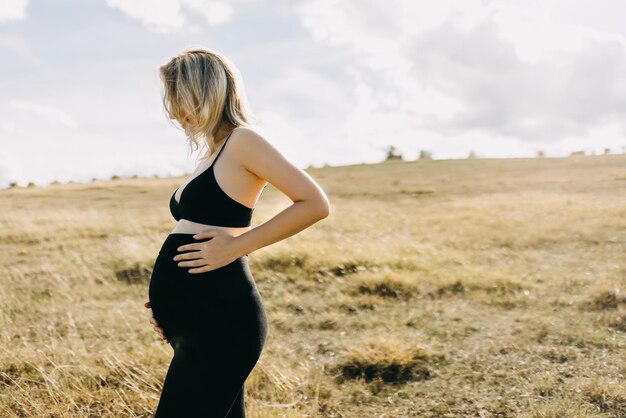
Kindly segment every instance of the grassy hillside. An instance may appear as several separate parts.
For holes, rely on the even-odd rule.
[[[332,206],[331,216],[295,236],[250,254],[251,267],[268,312],[271,330],[261,359],[247,382],[247,412],[251,418],[340,417],[626,417],[626,154],[552,159],[488,159],[400,162],[307,170],[327,192]],[[154,409],[172,351],[152,330],[145,307],[150,271],[160,245],[175,223],[168,211],[168,199],[183,178],[123,180],[33,188],[0,190],[0,417],[148,417]],[[261,224],[291,202],[269,185],[256,208],[252,224]]]

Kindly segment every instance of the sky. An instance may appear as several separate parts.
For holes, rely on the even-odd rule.
[[[430,151],[434,159],[465,158],[472,151],[479,157],[535,157],[540,150],[547,156],[560,157],[578,150],[594,153],[626,151],[626,2],[618,0],[283,0],[0,0],[0,188],[12,183],[45,185],[53,181],[88,181],[116,176],[177,176],[193,172],[199,154],[190,154],[184,132],[167,118],[162,105],[158,67],[186,48],[201,46],[223,53],[235,66],[256,124],[252,127],[300,168],[382,162],[390,145],[395,146],[407,161],[417,158],[421,149]]]

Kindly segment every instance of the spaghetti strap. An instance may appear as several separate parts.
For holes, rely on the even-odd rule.
[[[225,148],[226,144],[226,143],[232,134],[233,131],[231,131],[231,132],[228,136],[224,141],[224,143],[220,149],[217,155],[211,164],[211,166],[214,166],[215,163],[219,157],[224,148]]]

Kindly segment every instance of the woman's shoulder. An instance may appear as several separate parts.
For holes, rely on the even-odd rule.
[[[228,142],[232,141],[231,147],[233,148],[233,153],[237,155],[240,163],[247,167],[254,167],[260,164],[271,165],[282,164],[287,159],[282,155],[281,151],[268,140],[255,128],[247,126],[235,127],[233,131],[232,137]]]
[[[228,142],[233,142],[233,147],[244,147],[249,150],[267,147],[271,143],[256,129],[249,126],[238,126],[233,129],[231,137]]]
[[[261,136],[261,135],[258,130],[253,127],[249,126],[238,126],[233,129],[233,136],[242,136],[246,137],[247,136]]]

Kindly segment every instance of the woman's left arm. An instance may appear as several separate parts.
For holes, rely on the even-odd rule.
[[[248,171],[271,184],[292,200],[293,204],[286,208],[264,223],[242,234],[236,236],[234,242],[239,246],[241,254],[247,254],[296,234],[330,214],[330,203],[325,193],[307,173],[290,162],[274,147],[260,135],[249,129],[242,129],[243,133],[231,146],[238,149],[231,154],[240,157],[240,162]]]
[[[198,243],[185,244],[177,249],[180,253],[174,257],[180,267],[192,267],[188,272],[193,274],[207,272],[227,264],[237,258],[293,235],[329,215],[330,211],[330,204],[324,192],[307,173],[290,163],[282,154],[260,135],[247,128],[240,129],[238,134],[229,140],[232,154],[246,170],[277,188],[293,201],[291,205],[264,223],[242,234],[232,236],[215,228],[209,229],[193,236],[198,240],[212,239]]]

